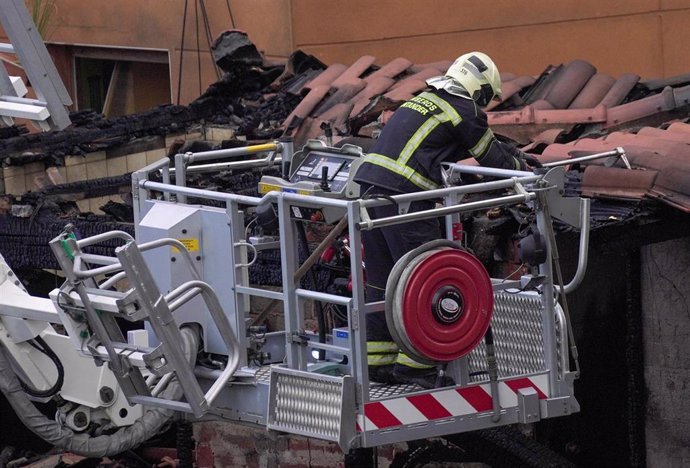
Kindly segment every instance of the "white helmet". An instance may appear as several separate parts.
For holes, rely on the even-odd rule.
[[[498,69],[490,57],[481,52],[471,52],[461,56],[456,59],[446,72],[445,76],[452,78],[461,84],[469,94],[471,98],[475,100],[479,106],[484,107],[494,98],[500,99],[501,93],[501,81]]]

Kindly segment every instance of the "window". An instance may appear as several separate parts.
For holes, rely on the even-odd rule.
[[[167,52],[93,48],[85,47],[73,47],[76,94],[76,107],[81,110],[90,109],[111,117],[141,112],[159,105],[171,103],[170,74]]]

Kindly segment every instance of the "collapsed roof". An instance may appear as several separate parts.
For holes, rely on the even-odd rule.
[[[396,107],[427,87],[424,80],[444,73],[451,60],[421,65],[401,57],[382,64],[374,57],[366,54],[350,64],[324,64],[317,58],[296,50],[284,64],[264,63],[244,32],[227,30],[214,45],[214,58],[226,73],[190,106],[165,105],[140,114],[108,119],[92,112],[73,113],[73,125],[64,131],[28,134],[20,127],[5,129],[0,134],[0,154],[5,167],[44,161],[47,166],[61,166],[66,156],[78,155],[126,144],[133,139],[173,133],[201,123],[221,125],[250,141],[265,141],[288,135],[294,137],[297,148],[311,138],[359,136],[375,137]],[[492,104],[487,110],[491,126],[499,137],[512,141],[544,162],[624,147],[631,168],[619,161],[613,165],[601,160],[572,166],[569,191],[603,201],[593,212],[598,226],[635,219],[651,205],[662,203],[687,214],[690,210],[690,129],[688,122],[690,74],[659,80],[642,80],[632,72],[616,77],[602,73],[585,60],[575,60],[567,64],[549,65],[536,77],[502,73],[503,101]],[[45,205],[51,194],[93,190],[114,193],[124,184],[121,177],[70,184],[49,184],[26,193],[10,193],[0,211],[9,212],[8,205]],[[224,190],[236,190],[237,176],[195,180],[196,184]],[[17,228],[12,221],[14,242],[31,230]],[[9,242],[7,228],[1,228],[0,244]],[[111,217],[90,217],[108,223],[124,218]],[[242,190],[253,185],[244,176]],[[234,139],[222,145],[245,144]],[[63,209],[59,216],[73,216]]]

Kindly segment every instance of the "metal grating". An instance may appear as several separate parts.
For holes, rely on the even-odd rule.
[[[317,374],[273,366],[271,373],[268,428],[286,432],[339,442],[342,447],[347,445],[354,430],[354,387],[352,377],[348,376],[339,377]]]
[[[370,386],[369,393],[371,400],[377,400],[392,396],[411,393],[425,389],[416,384],[400,384],[390,385],[374,383]]]
[[[546,369],[542,328],[543,304],[540,296],[532,293],[524,293],[512,294],[498,291],[494,296],[494,310],[491,324],[493,332],[497,359],[499,378],[503,378],[540,372]],[[486,353],[486,346],[483,340],[468,356],[468,366],[471,382],[478,382],[488,380]]]
[[[257,383],[268,383],[270,380],[271,369],[272,365],[266,365],[259,368],[258,368],[255,375],[255,379]]]
[[[555,333],[556,359],[558,376],[562,377],[569,369],[568,337],[567,324],[564,311],[560,304],[556,303],[555,312]]]

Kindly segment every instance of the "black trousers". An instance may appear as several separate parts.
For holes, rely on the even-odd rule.
[[[391,270],[396,262],[408,252],[428,242],[442,237],[441,225],[438,218],[432,218],[369,230],[362,232],[362,240],[364,249],[367,287],[366,292],[367,303],[384,300],[386,284]],[[385,319],[385,313],[368,313],[366,322],[367,326],[367,341],[392,341]],[[398,214],[398,206],[391,203],[385,205],[369,209],[369,213],[372,219],[384,218]],[[385,195],[396,195],[396,193],[385,189],[362,183],[361,192],[365,193],[368,189],[368,196],[373,197],[378,194]],[[412,202],[409,212],[428,210],[436,206],[433,201]]]

